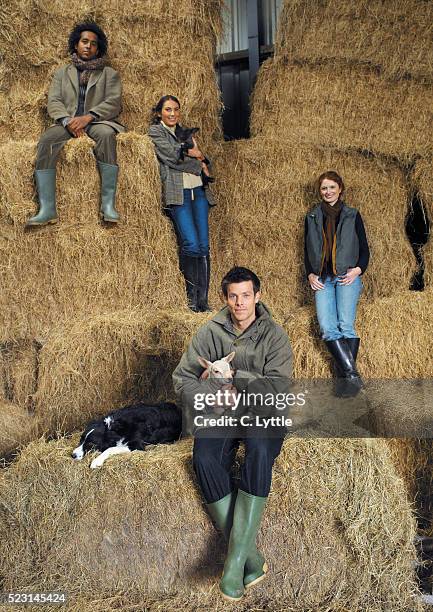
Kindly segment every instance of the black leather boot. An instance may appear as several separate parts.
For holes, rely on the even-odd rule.
[[[198,258],[184,254],[180,254],[180,267],[185,279],[186,291],[188,306],[193,312],[199,312],[197,303],[198,297],[198,284],[197,280],[198,274]]]
[[[197,277],[197,308],[199,312],[204,312],[211,311],[208,302],[208,295],[210,279],[210,255],[197,258],[197,264],[198,268]]]
[[[346,338],[345,340],[352,354],[354,360],[356,363],[359,348],[360,340],[360,338]]]
[[[339,397],[351,397],[356,396],[359,391],[363,386],[362,380],[356,368],[355,361],[346,339],[342,338],[337,340],[325,341],[328,349],[335,361],[337,369],[337,373],[341,376],[340,384],[337,384],[336,393]]]

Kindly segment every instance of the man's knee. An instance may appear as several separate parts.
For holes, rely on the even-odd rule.
[[[107,125],[103,124],[92,125],[87,134],[96,142],[103,142],[115,139],[116,131],[111,127]]]
[[[263,466],[271,466],[280,452],[283,440],[279,438],[258,439],[251,438],[246,446],[246,461],[253,461],[253,462]]]

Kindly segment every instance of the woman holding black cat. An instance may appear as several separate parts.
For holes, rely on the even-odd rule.
[[[159,162],[163,193],[164,205],[174,225],[179,243],[180,268],[185,278],[188,303],[189,308],[197,313],[209,310],[208,295],[210,271],[208,217],[209,206],[214,204],[203,183],[202,173],[208,176],[207,166],[209,162],[198,147],[195,139],[191,137],[183,142],[180,136],[183,132],[179,125],[180,115],[180,102],[175,96],[167,95],[161,98],[152,110],[152,124],[149,129],[149,135],[154,144]]]

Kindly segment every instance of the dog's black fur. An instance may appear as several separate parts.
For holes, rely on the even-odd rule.
[[[182,427],[181,410],[174,403],[163,403],[150,405],[140,402],[111,412],[106,417],[92,421],[87,426],[80,439],[80,444],[72,453],[73,459],[80,459],[89,452],[94,451],[103,452],[110,448],[123,447],[125,451],[142,450],[148,445],[164,443],[171,443],[179,439]]]
[[[192,138],[199,130],[199,128],[188,128],[177,124],[175,130],[175,134],[177,138],[180,142],[184,143],[188,149],[194,147],[194,144]],[[214,177],[208,176],[202,171],[201,173],[201,177],[204,188],[210,183],[214,183],[215,179]],[[180,154],[180,159],[183,160],[184,158],[184,151],[182,150]],[[206,166],[210,162],[205,158]]]

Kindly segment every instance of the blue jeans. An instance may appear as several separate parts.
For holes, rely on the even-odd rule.
[[[354,325],[358,300],[363,287],[361,278],[358,276],[351,285],[342,285],[338,283],[338,277],[331,278],[329,275],[324,281],[324,288],[320,290],[315,291],[315,296],[316,310],[323,340],[336,340],[342,338],[357,338]]]
[[[173,222],[178,238],[181,253],[193,257],[200,257],[209,255],[209,241],[208,218],[209,206],[203,187],[197,187],[192,190],[187,188],[183,190],[184,196],[183,205],[174,205],[169,210],[169,215]],[[194,199],[191,198],[191,190],[194,194]]]

